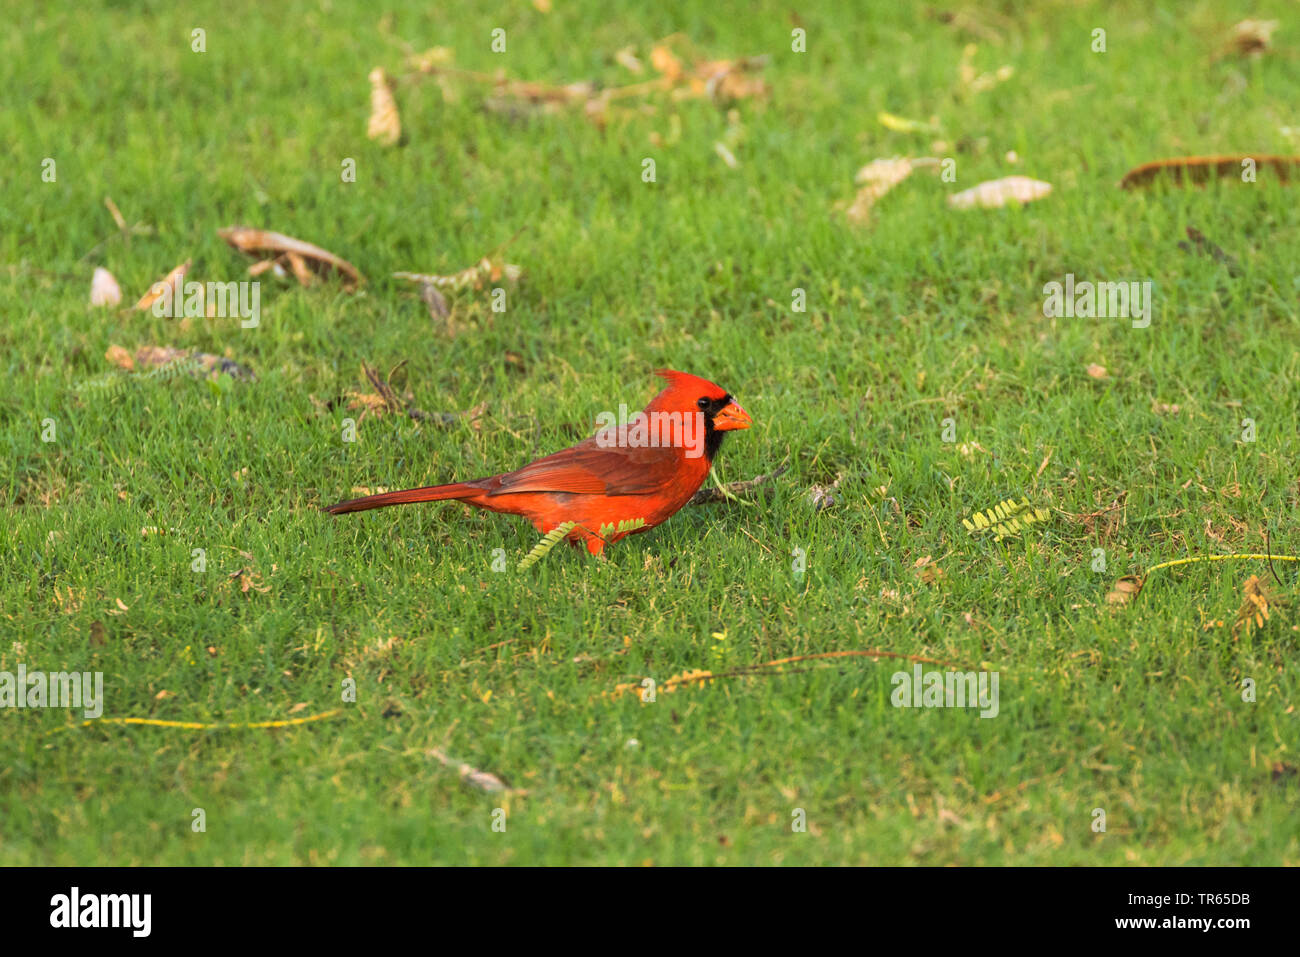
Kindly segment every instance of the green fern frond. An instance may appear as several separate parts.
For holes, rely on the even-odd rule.
[[[972,534],[987,530],[991,532],[996,542],[1026,532],[1031,525],[1044,522],[1050,517],[1050,510],[1032,506],[1027,497],[1018,502],[1013,498],[1009,498],[983,511],[976,510],[970,519],[962,518],[963,525]]]
[[[569,520],[557,526],[544,536],[518,564],[518,570],[526,569],[540,560],[566,536],[578,523]]]

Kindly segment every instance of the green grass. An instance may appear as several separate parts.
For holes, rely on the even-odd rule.
[[[1300,404],[1300,203],[1270,176],[1196,189],[1117,190],[1127,168],[1165,155],[1299,152],[1300,22],[1288,3],[993,4],[961,8],[997,33],[1000,44],[892,4],[850,18],[837,3],[798,7],[809,52],[791,53],[789,6],[715,2],[622,15],[593,0],[458,6],[391,2],[388,30],[366,4],[231,1],[184,13],[167,4],[41,4],[0,39],[0,363],[0,670],[102,670],[108,716],[247,723],[345,709],[337,719],[280,730],[199,731],[102,725],[54,733],[81,712],[0,710],[0,863],[1299,864],[1296,565],[1282,562],[1273,619],[1234,640],[1230,627],[1255,561],[1200,564],[1158,572],[1131,607],[1106,604],[1116,579],[1172,557],[1231,552],[1300,552],[1297,414]],[[562,547],[523,573],[513,567],[538,539],[524,522],[443,503],[333,518],[317,510],[361,486],[405,487],[508,470],[575,440],[600,411],[645,403],[656,365],[690,370],[732,389],[757,425],[727,441],[718,468],[728,482],[791,463],[788,474],[739,503],[697,507],[610,549],[608,562]],[[365,139],[371,67],[403,73],[401,47],[452,46],[458,67],[553,83],[636,81],[609,57],[681,30],[705,57],[768,54],[769,98],[738,102],[737,170],[712,150],[729,130],[726,108],[654,95],[613,115],[603,132],[576,111],[514,117],[482,110],[485,90],[457,81],[449,104],[433,80],[397,86],[406,142],[388,149]],[[114,272],[128,303],[186,257],[199,280],[242,280],[247,263],[214,232],[235,222],[281,230],[351,259],[371,280],[358,293],[265,280],[259,328],[87,307],[92,267]],[[890,707],[891,675],[911,663],[860,658],[661,693],[653,704],[606,696],[619,683],[867,647],[999,671],[1000,715]],[[256,370],[257,382],[133,381],[115,398],[72,391],[107,371],[108,346],[171,345],[227,355]],[[355,445],[341,441],[343,409],[321,406],[361,383],[362,359],[385,371],[405,359],[416,405],[441,412],[489,404],[477,427],[365,417]],[[526,271],[502,314],[482,294],[459,296],[449,330],[391,272],[462,270],[522,228],[506,257]],[[1151,280],[1157,299],[1150,329],[1113,319],[1044,319],[1042,285],[1070,274],[1095,281]],[[869,228],[850,227],[838,212],[862,163],[894,155],[955,157],[955,185],[920,171],[879,202]],[[946,193],[1013,172],[1053,182],[1052,195],[1020,210],[952,212]],[[1000,544],[966,533],[961,519],[1013,496],[1053,510],[1052,519]],[[1218,58],[1232,23],[1247,16],[1282,19],[1273,51],[1259,59]],[[481,794],[425,753],[436,747],[528,794]],[[1176,247],[1191,224],[1239,260],[1240,275]],[[957,66],[969,41],[978,72],[1016,71],[990,91],[962,94]],[[891,133],[878,111],[940,122],[940,134]],[[120,237],[101,200],[107,195],[153,234]],[[843,474],[835,506],[815,510],[806,490]],[[508,53],[490,52],[492,28],[507,28]],[[207,29],[207,53],[190,52],[192,28]],[[927,555],[942,574],[928,581],[913,566]],[[656,158],[657,183],[641,182],[642,158]],[[807,290],[807,313],[790,311],[793,288]]]

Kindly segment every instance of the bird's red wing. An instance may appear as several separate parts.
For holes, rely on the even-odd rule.
[[[601,446],[592,438],[570,448],[535,461],[514,472],[499,476],[499,485],[490,489],[489,495],[523,492],[548,492],[620,495],[641,495],[661,491],[672,484],[680,465],[682,454],[680,449],[669,447],[644,447],[634,448]]]

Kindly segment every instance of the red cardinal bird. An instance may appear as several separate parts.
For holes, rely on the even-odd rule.
[[[544,534],[567,521],[578,523],[567,537],[573,545],[583,540],[591,554],[600,556],[605,545],[633,532],[599,533],[604,527],[644,518],[644,525],[632,531],[645,531],[674,515],[702,485],[727,431],[749,428],[752,420],[725,389],[697,376],[670,370],[655,371],[669,383],[638,416],[620,425],[609,412],[597,418],[607,423],[594,436],[570,448],[540,459],[515,471],[473,481],[384,493],[342,502],[326,510],[338,514],[413,502],[456,500],[492,511],[522,515]]]

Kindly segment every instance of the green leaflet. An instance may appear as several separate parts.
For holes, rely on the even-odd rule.
[[[633,531],[645,525],[646,520],[643,518],[638,518],[621,521],[616,527],[611,524],[603,525],[598,533],[601,538],[607,538],[615,534]]]
[[[566,537],[571,530],[578,526],[577,522],[570,521],[561,524],[547,533],[517,565],[517,570],[523,570],[538,562],[562,540]],[[599,532],[599,536],[606,539],[615,534],[633,531],[647,524],[643,517],[621,521],[617,526],[610,524],[602,526]]]
[[[991,529],[995,541],[1014,536],[1028,529],[1030,525],[1046,521],[1050,516],[1049,510],[1032,506],[1026,497],[1019,502],[1013,499],[1008,499],[982,512],[976,510],[971,519],[963,519],[963,524],[970,533]]]
[[[578,523],[570,521],[561,524],[546,534],[518,564],[517,569],[522,570],[527,568],[539,561],[567,535]]]

